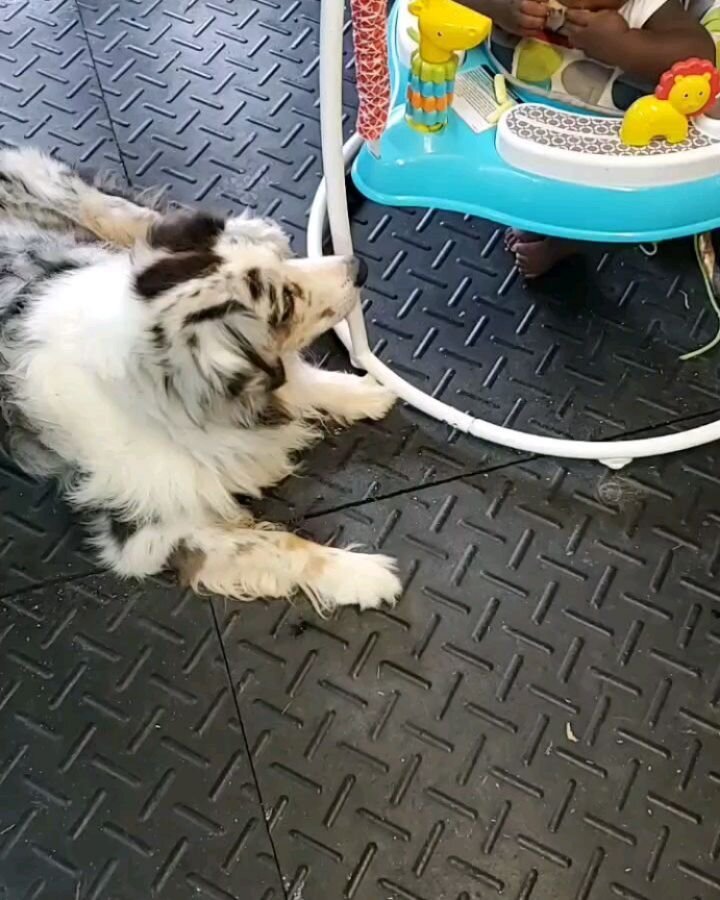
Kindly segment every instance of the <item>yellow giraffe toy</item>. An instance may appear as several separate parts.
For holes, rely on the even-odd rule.
[[[448,120],[448,111],[453,99],[454,83],[458,65],[457,52],[468,50],[482,43],[490,34],[492,23],[490,19],[451,0],[413,0],[409,6],[410,12],[419,19],[416,37],[418,48],[412,53],[406,107],[406,119],[412,127],[425,132],[438,132],[444,128]]]

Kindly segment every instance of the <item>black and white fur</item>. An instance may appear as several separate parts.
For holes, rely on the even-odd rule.
[[[240,599],[289,596],[302,590],[323,613],[340,605],[374,606],[397,599],[401,588],[391,559],[318,545],[254,520],[237,496],[255,497],[293,472],[293,455],[319,436],[317,420],[353,421],[384,416],[395,398],[371,379],[315,369],[299,355],[312,340],[343,318],[358,300],[358,261],[336,257],[314,260],[291,258],[285,235],[271,222],[243,217],[226,220],[195,212],[167,215],[103,191],[66,166],[34,150],[0,152],[0,394],[12,456],[29,474],[60,478],[70,502],[91,520],[93,539],[103,562],[121,576],[143,577],[174,566],[193,588]]]

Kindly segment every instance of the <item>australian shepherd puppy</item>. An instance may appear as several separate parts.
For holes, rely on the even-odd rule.
[[[319,370],[302,359],[302,350],[345,316],[358,299],[365,268],[356,258],[299,259],[291,257],[287,238],[273,222],[243,217],[225,219],[197,212],[166,214],[110,191],[38,151],[0,151],[0,397],[10,455],[30,475],[59,478],[69,501],[90,523],[92,539],[103,562],[119,576],[139,578],[173,568],[194,589],[240,599],[287,597],[302,591],[322,613],[344,605],[371,607],[397,599],[400,587],[392,559],[319,545],[253,519],[241,498],[255,498],[293,472],[293,456],[319,436],[318,421],[346,422],[385,416],[395,398],[370,378]]]

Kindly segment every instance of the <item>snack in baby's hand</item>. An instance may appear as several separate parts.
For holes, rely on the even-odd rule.
[[[553,32],[557,32],[563,27],[565,20],[566,6],[558,0],[548,0],[547,9],[546,30]]]

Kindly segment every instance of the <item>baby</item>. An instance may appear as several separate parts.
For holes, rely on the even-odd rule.
[[[498,67],[541,99],[549,97],[579,108],[599,112],[616,112],[624,110],[639,96],[652,92],[661,75],[676,62],[695,56],[715,62],[716,52],[713,38],[700,22],[700,15],[689,11],[677,0],[565,0],[558,20],[558,3],[553,0],[460,0],[465,5],[492,18],[496,25],[491,44],[491,52]],[[579,250],[580,243],[509,229],[505,244],[515,256],[518,267],[526,277],[537,277]]]

